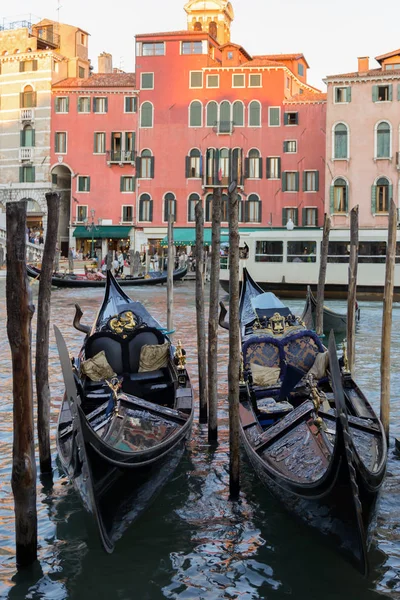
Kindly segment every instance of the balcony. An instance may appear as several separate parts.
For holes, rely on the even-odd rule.
[[[19,160],[22,161],[28,160],[29,161],[33,159],[34,152],[34,148],[32,147],[21,147],[19,150]]]
[[[214,123],[213,131],[218,134],[221,135],[229,135],[233,133],[234,129],[234,122],[232,121],[218,121]]]
[[[33,121],[34,119],[34,109],[32,108],[24,108],[20,110],[20,119],[22,122],[29,121]]]
[[[54,24],[55,25],[41,26],[33,26],[29,34],[37,39],[37,49],[44,49],[51,48],[56,49],[60,47],[60,36],[58,32],[58,25]]]
[[[121,165],[126,164],[134,164],[135,158],[135,152],[133,151],[107,150],[106,155],[107,165],[114,164],[119,164]]]

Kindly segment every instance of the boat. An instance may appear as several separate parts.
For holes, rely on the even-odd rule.
[[[241,266],[251,272],[253,278],[264,291],[271,291],[281,298],[295,298],[304,297],[309,285],[315,293],[318,283],[321,255],[322,229],[317,228],[295,227],[292,231],[284,228],[240,230]],[[357,300],[382,300],[384,291],[387,238],[387,229],[359,229],[359,247],[357,277]],[[350,242],[350,229],[331,229],[329,239],[326,278],[324,289],[325,298],[347,299],[348,289],[348,273]],[[229,291],[229,265],[226,257],[221,257],[220,266],[220,283],[225,291]],[[394,276],[394,301],[400,301],[400,262],[396,262]],[[226,233],[221,229],[221,236]]]
[[[347,331],[347,313],[339,313],[329,308],[324,305],[323,310],[323,327],[324,331],[329,332],[332,330],[336,333],[343,334]],[[301,318],[305,325],[308,329],[315,329],[316,321],[316,312],[317,302],[310,286],[307,286],[307,292],[306,301],[302,316]],[[356,301],[355,316],[356,321],[359,321],[360,317],[360,309]]]
[[[387,459],[387,443],[382,425],[370,404],[348,370],[345,355],[338,361],[334,336],[331,331],[328,351],[314,331],[307,329],[299,318],[272,293],[265,293],[244,269],[239,311],[243,362],[239,406],[241,439],[248,458],[262,481],[283,506],[293,515],[324,536],[364,574],[368,573],[368,549],[378,493],[384,479]],[[220,315],[220,323],[229,326]]]
[[[66,390],[59,416],[56,435],[59,460],[62,468],[74,485],[86,509],[93,515],[104,549],[111,553],[116,543],[131,522],[141,514],[167,481],[178,464],[190,435],[193,421],[193,392],[185,365],[185,352],[180,341],[173,347],[166,331],[140,302],[132,301],[119,286],[112,274],[108,271],[104,300],[92,327],[80,323],[82,313],[77,305],[74,327],[86,334],[80,353],[76,358],[71,359],[61,332],[54,326]]]
[[[102,274],[88,271],[84,274],[55,273],[52,277],[52,285],[56,287],[68,288],[105,287],[106,285],[107,277]],[[142,276],[134,277],[127,275],[123,277],[118,277],[117,280],[120,287],[165,284],[167,281],[167,273],[165,272],[150,272],[146,275]],[[40,269],[32,265],[27,265],[27,275],[35,280],[40,278]],[[187,273],[187,266],[174,270],[173,275],[174,282],[183,279]]]

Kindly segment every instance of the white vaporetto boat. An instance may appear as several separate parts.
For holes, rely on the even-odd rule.
[[[266,229],[248,232],[241,232],[240,237],[241,256],[240,273],[245,266],[252,274],[253,278],[264,290],[273,292],[284,297],[299,297],[305,295],[308,284],[315,290],[318,282],[321,251],[322,229],[295,228],[294,230],[280,229]],[[387,240],[388,234],[387,230],[365,230],[359,230],[359,254],[357,284],[357,299],[374,300],[382,298],[384,289]],[[325,296],[333,298],[346,298],[348,286],[348,268],[350,245],[350,230],[340,229],[330,231],[330,236],[325,291]],[[394,300],[400,302],[400,242],[397,241]],[[229,291],[229,269],[228,258],[221,257],[220,282],[225,291]]]

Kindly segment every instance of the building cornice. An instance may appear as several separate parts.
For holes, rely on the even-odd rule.
[[[68,87],[63,88],[59,87],[53,87],[52,90],[53,94],[59,95],[62,93],[68,94],[83,95],[95,94],[99,95],[112,94],[134,94],[138,95],[140,90],[133,90],[130,88],[109,89],[100,87],[87,89],[88,88],[76,88],[72,89]]]
[[[375,75],[363,75],[359,76],[353,75],[345,76],[347,75],[340,76],[328,77],[322,80],[326,85],[333,84],[354,83],[363,83],[385,81],[396,81],[400,82],[400,72],[396,73],[397,74],[387,72]]]

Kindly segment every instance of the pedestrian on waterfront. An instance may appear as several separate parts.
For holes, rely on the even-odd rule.
[[[124,266],[124,257],[122,251],[120,250],[118,254],[118,259],[117,257],[118,263],[118,274],[121,275],[123,274]]]
[[[113,264],[113,268],[115,276],[117,276],[119,271],[119,263],[117,255],[117,253],[114,254]]]
[[[159,257],[157,252],[156,250],[153,256],[153,259],[154,271],[158,271],[159,269]]]

